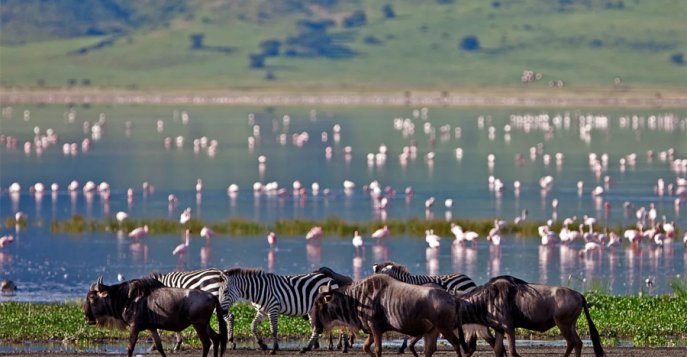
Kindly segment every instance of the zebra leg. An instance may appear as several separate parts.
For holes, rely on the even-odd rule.
[[[226,314],[225,314],[223,318],[224,318],[227,324],[228,328],[228,342],[231,342],[232,346],[231,348],[234,350],[236,349],[236,344],[234,340],[233,332],[234,322],[234,318],[233,314],[229,313],[228,313]]]
[[[263,343],[262,339],[258,333],[258,325],[263,321],[266,316],[264,312],[262,310],[258,310],[256,315],[254,319],[251,324],[251,331],[254,337],[256,342],[261,350],[266,350],[269,348]]]
[[[313,347],[315,342],[319,337],[319,333],[314,329],[313,328],[312,333],[307,346],[302,348],[300,352],[301,353],[305,353],[312,350]]]
[[[270,324],[271,326],[271,331],[273,339],[273,348],[270,354],[276,354],[276,352],[279,348],[278,341],[278,317],[279,313],[277,309],[272,309],[269,313]]]
[[[183,336],[181,332],[176,332],[175,334],[176,338],[176,342],[172,350],[173,351],[177,351],[179,350],[183,340]]]

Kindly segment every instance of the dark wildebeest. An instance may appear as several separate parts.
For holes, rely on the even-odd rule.
[[[514,357],[518,355],[515,349],[515,328],[522,328],[542,332],[546,331],[556,325],[567,342],[566,357],[570,355],[574,347],[577,357],[581,355],[582,342],[576,330],[576,322],[583,309],[589,326],[594,352],[597,357],[605,356],[600,341],[600,336],[589,314],[587,302],[582,294],[566,287],[531,284],[511,276],[498,276],[462,296],[455,297],[460,301],[460,318],[463,323],[476,323],[485,325],[494,329],[496,333],[496,340],[494,351],[497,356],[501,354],[504,334],[508,337],[510,354]]]
[[[122,328],[129,326],[131,330],[126,354],[131,357],[140,331],[148,329],[154,340],[157,349],[163,357],[165,356],[157,329],[180,332],[192,324],[203,346],[203,357],[207,357],[211,343],[214,345],[214,356],[218,357],[218,347],[221,346],[220,356],[224,354],[227,341],[227,329],[225,321],[221,318],[222,312],[219,300],[211,294],[203,291],[166,287],[156,279],[136,279],[110,286],[103,285],[102,275],[89,289],[84,306],[84,312],[88,324],[96,324],[100,326],[112,326]],[[217,312],[220,334],[215,333],[210,324],[213,311]]]
[[[424,336],[425,344],[424,356],[431,356],[436,350],[437,339],[440,333],[452,344],[457,354],[461,356],[460,347],[466,348],[458,313],[460,302],[443,289],[406,284],[385,275],[374,275],[351,285],[333,289],[328,286],[322,288],[314,302],[310,314],[313,333],[310,343],[302,352],[308,351],[316,339],[325,329],[335,325],[342,325],[369,333],[363,347],[364,351],[374,356],[369,347],[374,341],[376,357],[381,356],[382,350],[381,338],[384,332],[395,331],[418,338]],[[456,327],[459,331],[459,337],[453,332]],[[411,352],[417,357],[416,351],[411,346]]]
[[[374,274],[386,274],[397,280],[407,283],[417,285],[432,286],[444,289],[453,295],[461,295],[472,290],[477,286],[473,280],[465,274],[457,273],[438,275],[412,275],[405,266],[391,261],[381,263],[372,265]],[[477,338],[481,336],[493,349],[495,340],[488,328],[480,325],[463,323],[463,328],[469,348],[467,352],[468,356],[472,355],[476,349]],[[404,337],[403,342],[398,352],[402,354],[407,346],[407,337]],[[413,339],[410,343],[416,343],[418,339]]]

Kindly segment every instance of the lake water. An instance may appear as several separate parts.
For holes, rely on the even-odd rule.
[[[358,278],[370,275],[372,264],[388,259],[403,263],[416,274],[464,272],[481,284],[496,274],[511,274],[532,282],[566,285],[584,291],[595,287],[615,294],[670,293],[672,281],[683,280],[687,258],[681,236],[687,226],[682,183],[687,176],[687,109],[622,109],[480,108],[338,107],[110,106],[26,106],[3,107],[0,123],[0,217],[3,222],[0,235],[15,235],[15,242],[0,250],[0,279],[11,279],[20,287],[16,295],[0,299],[20,301],[59,301],[82,298],[91,282],[102,273],[107,284],[115,282],[118,274],[130,279],[155,271],[240,266],[261,268],[283,274],[301,273],[323,265]],[[492,246],[481,236],[474,245],[453,246],[447,236],[438,250],[427,250],[423,238],[392,234],[381,244],[366,240],[364,255],[356,256],[349,237],[325,236],[318,245],[307,245],[303,237],[279,237],[277,250],[270,250],[263,236],[215,236],[209,243],[195,235],[185,256],[172,256],[171,250],[182,241],[181,226],[178,234],[149,236],[136,244],[121,231],[78,234],[51,234],[50,221],[67,219],[76,214],[93,219],[111,218],[120,210],[135,218],[177,218],[189,206],[194,217],[210,223],[238,216],[270,226],[277,219],[305,218],[319,220],[333,216],[352,221],[418,218],[452,219],[499,218],[510,222],[527,209],[529,221],[562,220],[568,217],[595,217],[598,227],[616,228],[636,223],[635,210],[655,206],[658,221],[673,222],[680,233],[661,248],[648,241],[633,250],[625,239],[622,246],[579,257],[583,241],[567,246],[541,247],[538,237],[503,236],[501,247]],[[385,210],[377,209],[363,187],[375,180],[396,192]],[[109,183],[109,200],[97,193],[85,194],[81,189],[88,181]],[[276,183],[285,191],[280,195],[252,192],[254,183]],[[27,215],[28,226],[20,230],[9,224],[17,211]],[[309,193],[294,197],[292,186],[297,179]],[[29,188],[40,181],[47,189],[41,196]],[[73,194],[66,188],[73,179],[81,184]],[[240,187],[235,197],[226,193],[231,183]],[[22,186],[18,194],[8,193],[14,181]],[[590,193],[599,185],[605,193],[595,199]],[[489,178],[504,185],[502,191],[494,190]],[[310,189],[313,181],[321,185],[318,196]],[[179,199],[175,206],[167,204],[170,193]],[[435,205],[425,210],[425,201],[433,196]],[[346,180],[356,184],[352,190],[343,189]],[[540,182],[549,175],[549,185],[543,190]],[[197,180],[202,179],[202,193],[196,193]],[[49,190],[52,182],[60,186],[54,194]],[[453,199],[453,207],[445,208],[445,199]],[[58,136],[44,138],[49,129]],[[155,189],[144,192],[144,182]],[[413,196],[404,193],[409,186]]]

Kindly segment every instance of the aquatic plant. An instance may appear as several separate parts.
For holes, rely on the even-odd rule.
[[[458,219],[449,221],[434,219],[429,220],[417,218],[402,220],[372,221],[362,222],[346,221],[334,216],[329,217],[321,221],[303,219],[277,220],[270,225],[242,218],[233,218],[219,222],[205,222],[194,218],[182,225],[178,221],[164,218],[142,219],[138,220],[128,219],[120,224],[113,218],[98,221],[85,218],[79,215],[75,215],[63,221],[52,220],[50,228],[52,233],[80,234],[85,232],[112,231],[118,231],[129,232],[137,227],[148,225],[150,235],[161,234],[180,233],[187,229],[193,234],[198,234],[203,227],[208,226],[219,235],[263,235],[270,231],[283,235],[291,236],[304,235],[314,226],[321,226],[326,236],[348,237],[358,230],[362,235],[368,235],[384,225],[388,226],[393,235],[408,235],[422,237],[427,229],[431,229],[440,236],[450,236],[451,223],[455,223],[467,230],[474,231],[485,237],[494,226],[493,219]],[[502,234],[514,234],[518,236],[527,237],[537,236],[537,227],[546,223],[531,221],[517,224],[508,224],[501,230]]]
[[[635,346],[685,346],[687,342],[687,299],[682,295],[677,294],[654,296],[614,296],[597,292],[585,293],[589,306],[591,315],[606,345],[611,345],[623,340],[631,340]],[[3,316],[3,327],[0,331],[0,340],[7,341],[42,340],[84,341],[123,340],[128,334],[122,331],[101,329],[85,325],[83,315],[82,304],[79,300],[70,302],[45,304],[6,302],[0,303],[0,316]],[[235,317],[235,333],[237,337],[246,338],[250,336],[250,324],[256,312],[249,304],[235,304],[231,310]],[[305,338],[310,332],[308,320],[298,317],[280,316],[279,321],[279,332],[285,336]],[[518,330],[518,338],[542,339],[560,338],[560,332],[556,327],[544,333],[538,333],[522,329]],[[577,324],[578,331],[583,337],[589,333],[585,318],[579,318]],[[201,345],[190,328],[185,333],[194,347]],[[259,327],[260,334],[269,335],[269,324],[265,320]],[[217,329],[217,322],[213,318],[213,327]]]

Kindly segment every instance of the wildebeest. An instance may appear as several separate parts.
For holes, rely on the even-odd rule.
[[[220,356],[224,354],[227,341],[227,327],[221,316],[221,307],[218,299],[205,291],[165,287],[160,281],[153,279],[136,279],[110,286],[104,285],[102,276],[89,288],[84,306],[85,317],[88,324],[124,328],[128,325],[131,329],[127,350],[127,355],[131,357],[140,331],[149,330],[159,352],[164,357],[165,355],[157,329],[180,332],[192,324],[203,346],[203,357],[207,356],[212,342],[214,355],[218,357],[218,347],[221,346]],[[213,310],[216,312],[220,331],[219,335],[214,332],[210,324]]]
[[[433,286],[444,289],[453,295],[461,295],[472,290],[477,286],[471,278],[464,274],[456,273],[441,275],[412,275],[405,266],[391,261],[373,265],[373,272],[377,274],[386,274],[397,280],[407,283],[416,285]],[[463,327],[469,347],[468,354],[471,355],[476,349],[477,337],[483,337],[493,349],[495,340],[487,327],[474,324],[463,324]],[[404,338],[402,345],[399,349],[399,353],[403,353],[407,345],[407,338]],[[411,343],[418,341],[414,340]]]
[[[476,323],[485,325],[494,329],[496,333],[495,355],[500,356],[504,334],[508,337],[510,356],[519,356],[515,349],[515,328],[523,328],[536,331],[544,332],[555,326],[559,328],[567,343],[565,357],[569,356],[574,347],[577,357],[581,355],[582,342],[576,330],[576,322],[583,309],[589,326],[594,352],[597,357],[605,356],[600,341],[600,336],[589,314],[587,302],[583,295],[576,291],[565,287],[534,284],[530,284],[520,279],[510,276],[499,276],[491,279],[485,284],[457,298],[460,302],[460,317],[463,323]]]
[[[455,299],[446,291],[438,288],[412,285],[401,282],[385,275],[374,275],[351,285],[333,289],[329,286],[323,287],[314,302],[309,315],[313,329],[313,335],[309,344],[302,352],[309,350],[317,337],[326,329],[334,325],[342,325],[362,330],[369,334],[363,346],[364,350],[372,355],[370,347],[374,341],[376,357],[381,356],[382,348],[381,342],[382,332],[395,331],[418,338],[425,337],[425,356],[431,356],[436,350],[437,339],[440,333],[452,344],[457,354],[461,356],[460,347],[466,348],[458,313],[460,302]],[[459,331],[459,337],[453,332],[456,327]],[[417,357],[416,351],[411,347],[411,352]]]

